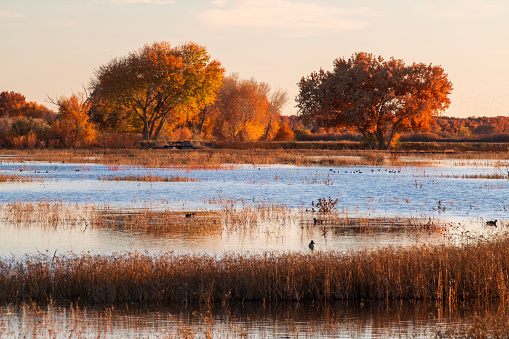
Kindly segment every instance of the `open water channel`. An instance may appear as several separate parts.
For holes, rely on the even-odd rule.
[[[153,253],[167,252],[220,254],[227,252],[246,253],[309,251],[307,245],[312,238],[320,251],[345,251],[382,246],[410,246],[418,244],[463,241],[478,236],[490,236],[507,230],[509,203],[509,179],[486,179],[490,175],[507,176],[507,164],[489,161],[450,161],[435,162],[432,166],[382,166],[314,167],[244,165],[214,170],[159,169],[83,164],[1,161],[0,175],[24,177],[31,180],[0,183],[0,257],[5,258],[46,253],[79,253],[108,254],[135,251]],[[23,337],[40,336],[54,325],[63,336],[75,335],[109,337],[155,337],[182,336],[189,332],[198,337],[211,333],[216,337],[250,337],[273,338],[306,337],[427,337],[451,326],[468,326],[475,315],[495,312],[497,305],[467,306],[452,311],[443,305],[412,303],[381,304],[367,301],[362,303],[345,303],[326,305],[247,305],[226,309],[110,310],[49,307],[36,310],[6,304],[0,310],[0,337]],[[184,227],[174,227],[171,232],[151,232],[143,229],[101,228],[89,227],[94,215],[112,218],[146,212],[161,212],[175,216],[166,220]],[[42,202],[61,205],[58,227],[45,227],[37,220],[27,221],[14,217],[13,205],[30,203],[38,207]],[[248,225],[234,226],[223,211],[239,213],[245,210],[259,211],[260,206],[272,206],[264,217],[254,218]],[[109,180],[112,176],[123,177],[128,175],[175,177],[193,179],[185,182],[152,182]],[[318,198],[337,199],[332,219],[316,211]],[[370,231],[362,230],[368,220],[378,220]],[[496,219],[498,227],[487,227],[486,221]],[[192,231],[196,224],[207,231]],[[47,326],[40,326],[34,319],[44,322]]]

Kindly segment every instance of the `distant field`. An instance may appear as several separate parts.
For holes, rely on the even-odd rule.
[[[241,143],[215,144],[208,148],[180,150],[149,149],[0,149],[0,161],[37,161],[79,163],[100,163],[113,166],[123,165],[153,167],[164,167],[181,166],[193,169],[211,169],[226,165],[241,164],[288,164],[302,166],[337,166],[360,165],[393,165],[397,166],[414,164],[417,159],[422,166],[428,160],[453,159],[487,159],[504,161],[509,159],[508,144],[468,143],[405,143],[399,149],[391,151],[374,151],[361,149],[361,143],[349,142],[296,142],[274,143]]]

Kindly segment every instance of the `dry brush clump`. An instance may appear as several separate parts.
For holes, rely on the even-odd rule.
[[[299,253],[268,253],[261,255],[250,255],[224,254],[219,256],[162,254],[152,255],[137,253],[105,255],[35,256],[0,260],[0,303],[17,303],[29,301],[78,301],[85,304],[123,304],[156,305],[241,302],[250,300],[271,302],[317,300],[323,302],[338,300],[436,300],[454,304],[464,300],[506,300],[509,286],[509,238],[502,238],[461,246],[423,246],[415,248],[389,248],[342,253],[333,252]]]

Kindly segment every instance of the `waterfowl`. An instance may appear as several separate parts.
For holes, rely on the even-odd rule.
[[[313,240],[312,239],[309,245],[310,250],[313,251],[315,251],[313,250],[317,247],[316,246]]]
[[[489,226],[493,226],[497,227],[497,220],[490,220],[486,222],[486,225]]]
[[[315,218],[313,218],[314,225],[321,224],[325,223],[324,222],[323,220]]]

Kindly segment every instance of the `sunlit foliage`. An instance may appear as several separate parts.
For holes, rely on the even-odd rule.
[[[90,145],[94,142],[96,135],[96,130],[94,125],[90,122],[87,113],[90,104],[85,102],[85,98],[81,95],[74,94],[69,97],[61,97],[54,103],[58,106],[59,118],[52,126],[55,135],[59,137],[64,146],[81,147]]]
[[[194,43],[186,43],[173,48],[168,42],[155,42],[123,57],[114,59],[97,69],[96,76],[91,85],[92,98],[91,102],[99,109],[95,113],[94,120],[114,121],[125,124],[126,123],[135,130],[142,132],[144,140],[156,140],[165,126],[174,124],[177,120],[182,119],[181,115],[188,112],[181,107],[196,107],[201,108],[214,102],[216,92],[220,85],[224,71],[219,62],[215,60],[211,60],[205,48]]]
[[[302,78],[298,84],[300,91],[297,100],[300,117],[305,121],[315,120],[320,126],[331,127],[344,127],[351,128],[361,133],[372,149],[388,149],[401,131],[409,130],[424,130],[429,128],[433,118],[445,110],[450,104],[449,95],[452,90],[452,85],[443,69],[439,66],[420,64],[405,65],[403,61],[392,58],[386,61],[381,57],[376,57],[371,54],[360,52],[348,59],[340,58],[335,60],[333,72],[321,70]]]
[[[217,102],[207,111],[210,123],[213,124],[213,133],[216,138],[220,140],[245,141],[255,141],[263,139],[268,140],[273,138],[279,129],[280,115],[281,110],[287,100],[287,95],[286,91],[280,90],[271,91],[271,87],[266,82],[259,82],[253,79],[245,80],[241,79],[236,73],[225,78],[218,94]]]

